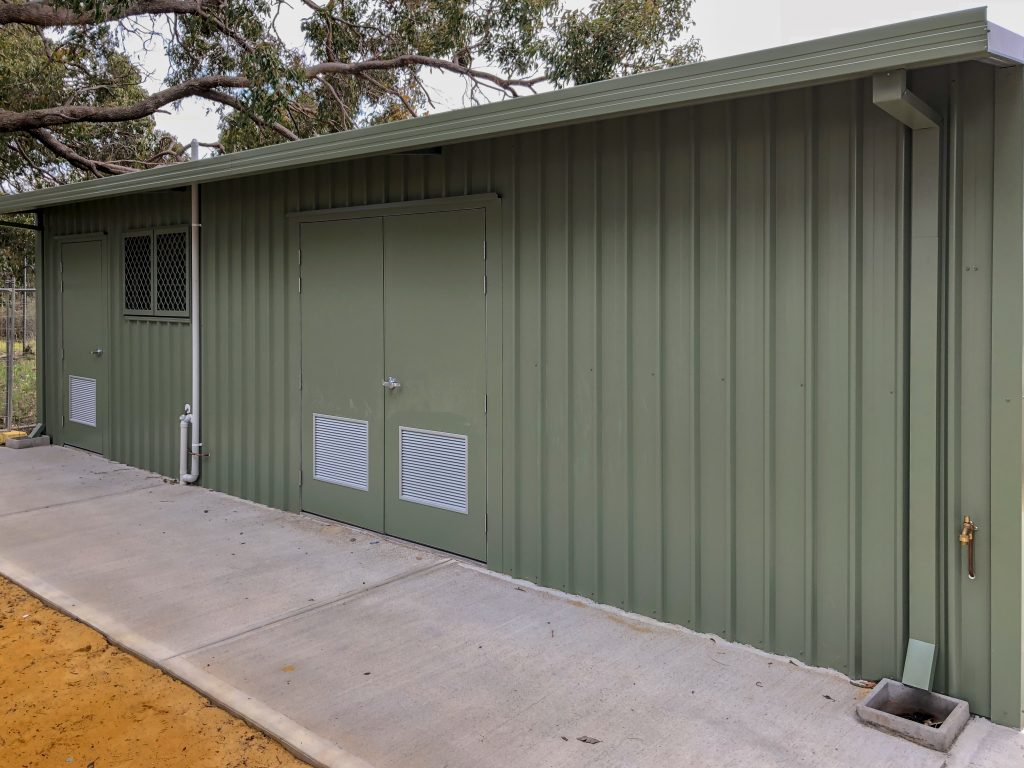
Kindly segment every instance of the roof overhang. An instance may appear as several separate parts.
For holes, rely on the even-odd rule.
[[[395,153],[666,108],[873,75],[895,69],[910,69],[974,59],[1002,66],[1024,63],[1024,38],[989,21],[986,8],[976,8],[749,53],[417,118],[137,172],[0,198],[0,213],[31,211],[64,204],[167,189],[356,158]]]

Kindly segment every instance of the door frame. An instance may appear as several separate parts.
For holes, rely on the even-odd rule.
[[[101,302],[105,321],[108,353],[111,339],[110,304],[110,292],[108,238],[107,232],[93,232],[83,234],[55,236],[51,238],[55,264],[57,273],[56,278],[60,300],[56,307],[56,329],[54,334],[59,366],[59,375],[58,380],[61,423],[60,428],[60,444],[65,445],[65,431],[68,406],[65,383],[66,375],[64,356],[64,301],[63,278],[63,245],[87,242],[100,242],[102,293]],[[106,418],[106,423],[103,427],[102,456],[106,457],[110,456],[110,444],[112,428],[110,355],[106,353],[102,362],[106,383],[103,395]]]
[[[487,288],[485,300],[485,365],[487,408],[485,416],[486,441],[485,474],[486,478],[485,547],[487,568],[503,572],[503,539],[504,525],[502,505],[503,473],[503,432],[504,408],[502,399],[504,370],[503,250],[501,198],[495,193],[481,194],[295,212],[288,214],[289,251],[298,274],[299,307],[297,315],[301,324],[301,225],[306,223],[480,209],[485,213],[485,252]],[[293,439],[298,446],[298,467],[302,462],[301,417],[296,423]],[[302,351],[300,325],[298,329],[299,355],[297,391],[301,402]],[[298,496],[301,509],[301,486]]]

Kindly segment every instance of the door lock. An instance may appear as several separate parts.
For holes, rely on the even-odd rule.
[[[97,357],[99,357],[103,354],[103,350],[102,348],[98,348],[89,353]]]
[[[382,381],[382,386],[389,391],[393,391],[397,389],[401,388],[401,384],[394,376],[390,376]]]
[[[960,544],[967,547],[968,569],[968,576],[971,580],[975,579],[974,554],[974,543],[975,533],[980,527],[968,516],[964,516],[963,522],[959,538]]]

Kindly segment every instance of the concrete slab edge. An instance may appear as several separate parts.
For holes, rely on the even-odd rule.
[[[264,703],[180,658],[173,658],[170,650],[135,633],[120,622],[107,614],[79,601],[6,559],[0,557],[0,574],[55,610],[85,624],[101,634],[112,644],[185,684],[217,705],[273,739],[298,758],[318,768],[374,768],[369,763],[309,730]]]
[[[796,658],[770,652],[754,646],[726,639],[716,634],[697,631],[681,625],[667,622],[595,601],[586,597],[565,592],[555,588],[547,587],[497,571],[491,570],[485,565],[453,557],[452,563],[461,567],[511,584],[525,590],[537,592],[616,616],[642,625],[655,627],[710,641],[723,648],[748,652],[768,660],[789,662],[795,666],[816,672],[823,672],[851,684],[854,679],[833,668],[813,665]]]
[[[0,518],[51,510],[58,508],[73,506],[97,500],[132,494],[141,491],[157,488],[164,484],[162,480],[155,481],[140,481],[142,484],[118,491],[100,494],[93,496],[84,496],[71,500],[40,506],[0,513]]]
[[[168,657],[164,660],[169,662],[176,658],[192,655],[201,651],[208,651],[246,636],[293,620],[341,604],[346,604],[364,595],[403,580],[423,575],[450,564],[450,559],[443,560],[396,574],[379,582],[357,588],[312,605],[303,606],[277,615],[257,623],[252,624],[233,633],[175,653],[173,657]]]

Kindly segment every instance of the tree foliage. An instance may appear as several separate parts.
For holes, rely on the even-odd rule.
[[[0,26],[0,103],[6,111],[21,113],[79,103],[100,108],[133,103],[146,95],[138,66],[119,50],[119,45],[109,29],[102,25],[60,37],[41,34],[40,30],[18,25]],[[178,158],[183,149],[171,135],[156,130],[153,117],[118,124],[108,123],[69,122],[56,129],[4,133],[0,138],[0,191],[10,193],[77,180],[90,176],[141,168]]]
[[[101,107],[130,104],[145,96],[139,67],[123,52],[111,29],[101,24],[70,35],[50,35],[25,25],[0,25],[0,104],[5,110],[22,112],[76,103]],[[80,180],[94,176],[147,167],[179,159],[184,149],[174,137],[157,130],[152,116],[123,123],[69,123],[53,130],[10,132],[0,135],[0,193],[8,194]],[[24,265],[34,260],[33,235],[30,230],[0,226],[0,287],[25,281]],[[27,225],[34,222],[33,215],[4,218]]]
[[[422,76],[430,69],[465,80],[469,99],[512,98],[547,84],[558,87],[616,77],[700,58],[700,44],[690,35],[692,0],[594,0],[586,8],[570,8],[558,0],[305,0],[304,43],[292,48],[279,35],[275,24],[285,0],[0,0],[0,34],[9,35],[11,55],[0,58],[0,134],[32,157],[24,183],[46,182],[47,160],[57,158],[93,175],[117,173],[149,163],[177,160],[174,143],[144,122],[156,112],[192,96],[205,100],[221,117],[220,151],[230,151],[409,117],[435,108]],[[145,93],[137,64],[124,53],[128,46],[164,45],[170,66],[161,90]],[[17,94],[17,83],[34,76],[38,67],[41,87]],[[90,167],[82,159],[99,161]]]

